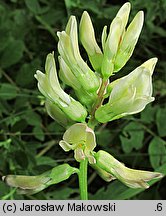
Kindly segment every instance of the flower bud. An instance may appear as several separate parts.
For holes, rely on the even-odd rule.
[[[97,94],[94,92],[92,92],[92,93],[85,90],[84,89],[79,82],[77,78],[72,72],[61,56],[59,56],[60,71],[59,72],[60,79],[67,85],[73,88],[74,89],[76,94],[79,99],[79,101],[87,107],[90,108],[96,99],[97,98]]]
[[[102,49],[104,50],[105,49],[105,45],[107,37],[107,26],[104,26],[102,33],[101,41],[102,43]]]
[[[152,97],[152,77],[153,71],[157,61],[157,58],[152,58],[147,61],[126,76],[114,81],[109,85],[112,85],[112,90],[109,98],[109,102],[106,104],[102,106],[96,111],[95,116],[97,120],[103,123],[105,122],[114,120],[123,117],[127,115],[134,114],[140,112],[144,109],[146,105],[154,100],[154,97]]]
[[[72,88],[77,90],[82,88],[81,87],[81,86],[77,78],[72,72],[68,65],[66,63],[60,55],[59,58],[59,63],[60,67],[59,74],[60,79],[67,85],[72,87]]]
[[[104,56],[102,64],[102,68],[101,71],[104,78],[108,78],[113,74],[114,70],[115,59],[119,48],[120,43],[122,39],[128,19],[130,10],[130,3],[125,3],[120,9],[117,14],[113,21],[112,21],[107,39],[106,38],[106,26],[103,30],[102,37],[102,44],[104,52]]]
[[[90,93],[95,92],[98,90],[99,86],[99,79],[96,75],[88,66],[84,61],[81,56],[79,51],[78,40],[77,29],[77,25],[76,18],[72,15],[69,20],[65,31],[59,32],[57,34],[59,38],[58,46],[58,50],[61,56],[70,69],[73,74],[77,79],[82,88],[86,91]]]
[[[93,149],[94,149],[96,145],[96,141],[94,131],[85,124],[81,123],[76,123],[66,130],[66,131],[63,136],[63,140],[60,141],[59,144],[63,149],[65,151],[75,150],[74,151],[74,155],[75,159],[79,162],[84,159],[87,158],[91,164],[95,163],[95,159],[93,156]]]
[[[130,10],[131,10],[131,6],[130,2],[127,2],[124,4],[123,5],[119,10],[116,16],[117,17],[119,17],[122,21],[122,26],[123,24],[122,28],[124,31],[127,24],[129,16]]]
[[[117,72],[124,66],[131,56],[133,52],[137,42],[142,29],[144,19],[144,15],[143,11],[139,11],[136,15],[133,20],[130,24],[127,29],[119,46],[119,48],[116,57],[115,61],[115,65],[114,72]]]
[[[69,166],[71,165],[66,164],[62,164],[53,168],[53,169],[46,172],[40,175],[36,176],[32,176],[14,175],[10,175],[4,176],[2,177],[3,181],[5,181],[6,184],[12,187],[16,187],[19,194],[34,194],[44,189],[53,184],[56,184],[65,180],[69,178],[72,174],[77,173],[80,171],[76,168]]]
[[[119,44],[120,39],[122,32],[121,28],[122,22],[120,18],[116,17],[112,22],[110,27],[110,31],[107,39],[105,43],[104,51],[104,55],[102,65],[101,72],[104,78],[108,78],[113,74],[114,68],[114,62],[117,52]]]
[[[38,71],[36,72],[35,77],[38,81],[38,87],[41,93],[50,101],[49,105],[50,107],[51,103],[55,104],[53,105],[58,107],[58,110],[60,110],[63,112],[65,116],[71,120],[75,121],[84,122],[87,114],[86,110],[82,105],[82,104],[75,100],[63,91],[59,83],[57,75],[55,63],[54,59],[53,54],[48,54],[46,61],[45,70],[46,70],[46,74],[41,73],[43,72]],[[49,109],[48,105],[47,108]],[[54,107],[50,108],[51,109]],[[61,117],[62,119],[62,114]]]
[[[126,2],[120,9],[111,24],[109,33],[107,39],[106,38],[106,28],[103,29],[102,40],[102,44],[104,52],[104,54],[101,71],[104,78],[108,78],[110,76],[114,73],[117,72],[124,66],[131,56],[134,50],[136,44],[138,40],[140,33],[142,29],[144,17],[143,11],[138,12],[128,27],[127,30],[125,29],[128,21],[131,6],[129,2]]]
[[[95,154],[94,155],[96,159],[96,165],[98,166],[105,171],[109,173],[113,176],[118,179],[123,183],[129,187],[134,188],[148,188],[149,186],[147,182],[153,179],[163,178],[163,174],[157,172],[153,172],[138,170],[128,168],[123,164],[117,160],[111,155],[108,153],[104,151],[100,150]]]
[[[99,72],[101,67],[102,59],[103,55],[100,48],[97,43],[95,38],[95,34],[92,22],[89,15],[86,11],[84,11],[81,18],[79,31],[80,35],[80,40],[86,51],[88,53],[89,59],[94,69]]]

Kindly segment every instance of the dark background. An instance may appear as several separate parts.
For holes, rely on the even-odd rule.
[[[37,83],[34,77],[35,71],[40,68],[43,71],[46,55],[50,52],[54,51],[57,58],[57,40],[56,32],[64,29],[70,15],[76,15],[79,22],[83,10],[87,10],[91,17],[95,28],[97,40],[100,44],[102,29],[105,25],[109,25],[119,9],[125,1],[115,0],[111,1],[101,0],[66,0],[62,1],[56,0],[0,0],[0,175],[14,174],[33,175],[39,174],[61,163],[68,162],[72,165],[77,166],[79,164],[74,161],[72,152],[66,153],[59,147],[58,142],[62,137],[64,129],[52,120],[47,114],[43,105],[44,100],[37,88]],[[166,136],[166,111],[165,107],[166,91],[166,79],[165,44],[166,30],[164,29],[166,20],[166,0],[131,0],[132,8],[130,16],[130,22],[139,10],[145,11],[145,21],[142,33],[132,57],[117,76],[122,76],[129,73],[136,67],[151,57],[158,57],[159,60],[156,67],[153,78],[153,82],[155,101],[146,107],[142,113],[112,122],[106,125],[102,125],[96,130],[98,146],[96,150],[103,149],[109,152],[129,167],[138,169],[153,170],[164,166],[163,171],[166,175],[166,143],[164,139]],[[166,179],[164,178],[145,191],[135,190],[129,189],[117,180],[111,183],[106,183],[98,177],[93,170],[89,167],[89,193],[91,199],[166,199]],[[58,185],[52,186],[40,193],[30,196],[24,196],[16,194],[14,189],[10,188],[0,181],[0,199],[79,199],[78,180],[76,176],[72,176],[70,179]],[[83,57],[86,57],[84,49],[80,46]],[[66,90],[72,94],[71,89]]]

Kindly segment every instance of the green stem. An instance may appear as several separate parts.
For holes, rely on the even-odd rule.
[[[88,200],[87,179],[87,174],[88,160],[86,157],[84,161],[83,159],[80,163],[79,176],[79,180],[80,196],[81,200]],[[95,118],[95,111],[102,105],[104,93],[106,88],[108,84],[108,79],[104,79],[103,78],[102,83],[98,92],[98,96],[96,101],[93,106],[91,110],[91,117],[88,122],[88,126],[94,130],[94,128],[98,123],[98,122]]]
[[[81,200],[88,200],[88,196],[87,183],[87,173],[88,161],[86,157],[84,160],[81,160],[80,165],[79,180],[80,196]]]

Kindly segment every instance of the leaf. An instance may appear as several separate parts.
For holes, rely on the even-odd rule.
[[[10,38],[8,30],[7,32],[6,29],[1,29],[0,27],[0,37],[1,35],[0,44],[0,51],[3,51],[10,41],[11,38]]]
[[[14,119],[15,121],[13,123],[11,130],[12,133],[20,132],[26,129],[27,125],[26,121],[24,119],[16,118],[18,119],[13,118],[12,117],[12,121]]]
[[[42,119],[41,119],[40,115],[33,111],[27,111],[25,115],[24,114],[24,119],[26,119],[26,120],[29,125],[36,126],[41,126]]]
[[[50,157],[46,156],[39,156],[41,157],[37,157],[36,162],[37,162],[37,166],[44,165],[48,165],[54,167],[57,165],[56,161]]]
[[[46,195],[48,200],[65,200],[69,199],[70,195],[71,195],[76,192],[75,191],[73,188],[65,187],[64,188],[58,189],[47,193]]]
[[[154,169],[158,168],[160,166],[165,163],[166,163],[166,143],[159,138],[157,137],[156,137],[150,142],[148,150],[151,164]]]
[[[141,126],[135,122],[131,122],[125,127],[123,129],[122,134],[124,135],[120,135],[120,137],[122,148],[125,153],[129,153],[134,149],[138,150],[142,148],[143,144],[144,132]]]
[[[10,189],[4,182],[0,181],[0,200],[2,200],[2,197],[9,193],[10,191]]]
[[[41,10],[38,0],[32,0],[34,1],[30,0],[25,0],[25,3],[29,10],[34,13],[36,14],[40,13],[40,8]]]
[[[44,133],[41,127],[39,126],[35,126],[33,129],[34,136],[39,140],[42,141],[44,141],[45,137]]]
[[[18,150],[14,152],[14,156],[15,160],[19,166],[23,168],[27,168],[28,166],[28,160],[26,152],[25,152],[21,150]]]
[[[46,7],[41,7],[39,1],[40,0],[32,0],[34,1],[30,0],[25,0],[25,3],[29,10],[35,14],[39,14],[44,13],[50,8],[48,7],[44,6]]]
[[[162,108],[158,109],[156,117],[157,125],[158,132],[161,137],[162,137],[166,136],[166,122],[165,124],[166,118],[166,108]]]
[[[147,109],[144,109],[141,113],[141,120],[142,120],[147,123],[151,123],[151,122],[155,121],[155,117],[156,111],[158,107],[157,106],[153,106],[153,108],[150,103],[146,108]]]
[[[37,69],[38,67],[39,69],[40,64],[40,60],[38,59],[36,59],[31,62],[32,63],[26,64],[28,63],[23,64],[20,70],[17,74],[16,78],[16,82],[19,86],[24,87],[31,88],[35,82],[34,75]]]
[[[79,3],[80,5],[80,0],[65,0],[65,4],[68,9],[72,8],[73,7],[78,7]]]
[[[100,200],[115,199],[119,194],[123,193],[123,191],[127,189],[127,186],[126,186],[120,182],[116,180],[114,181],[107,186],[107,188],[103,187],[98,190],[95,195],[92,195],[88,198],[95,200]]]
[[[12,141],[11,139],[6,139],[8,140],[2,141],[0,143],[0,147],[2,147],[8,150],[10,149],[10,145]]]
[[[20,40],[12,39],[8,44],[4,50],[3,53],[0,58],[0,64],[2,68],[7,68],[14,64],[15,64],[22,58],[24,49],[24,42]]]
[[[14,86],[8,83],[3,83],[2,85],[1,83],[0,90],[0,99],[9,100],[16,98],[17,94],[17,88]]]
[[[108,129],[103,129],[105,130],[101,130],[103,131],[96,134],[97,143],[101,146],[104,146],[105,147],[109,145],[110,143],[111,137],[112,135],[110,130]]]

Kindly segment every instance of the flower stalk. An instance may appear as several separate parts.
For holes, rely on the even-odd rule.
[[[80,162],[79,175],[78,174],[79,180],[80,196],[81,200],[88,200],[88,190],[87,177],[88,161],[86,158],[85,160],[83,160]]]

